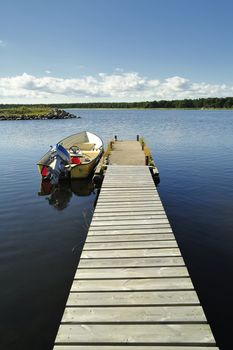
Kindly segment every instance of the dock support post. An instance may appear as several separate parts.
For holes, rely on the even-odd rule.
[[[136,139],[137,139],[138,142],[139,140],[139,136],[138,134]]]

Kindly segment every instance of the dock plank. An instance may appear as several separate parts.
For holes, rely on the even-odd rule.
[[[125,323],[123,322],[132,323],[195,323],[199,322],[206,323],[207,321],[201,306],[141,306],[129,307],[124,307],[66,307],[62,323]]]
[[[155,345],[155,344],[160,345],[162,344],[167,345],[170,343],[184,345],[196,343],[200,345],[210,344],[211,345],[216,345],[211,331],[209,325],[205,324],[195,324],[191,325],[187,324],[177,325],[171,324],[167,325],[133,324],[121,325],[117,324],[99,325],[100,324],[90,325],[69,325],[61,324],[57,337],[56,342],[74,344],[81,343],[79,344],[102,343],[117,344],[121,343],[125,344],[143,344],[145,343]]]
[[[149,234],[128,234],[102,235],[91,235],[87,237],[86,241],[87,243],[106,242],[121,242],[142,241],[157,241],[172,240],[176,239],[174,235],[170,233],[151,233]]]
[[[152,267],[122,268],[118,268],[110,269],[104,268],[94,269],[88,268],[90,269],[78,269],[75,275],[75,279],[113,279],[117,278],[121,279],[122,278],[141,278],[176,277],[188,277],[189,275],[186,267],[175,266],[169,267]]]
[[[100,268],[106,267],[104,268],[125,267],[144,267],[148,266],[153,267],[158,266],[162,267],[163,266],[181,266],[185,265],[182,257],[170,257],[148,258],[142,257],[144,258],[129,258],[107,259],[109,258],[101,259],[80,259],[79,263],[78,268],[97,268],[102,267]]]
[[[104,206],[96,208],[95,213],[96,214],[102,214],[102,215],[110,213],[115,213],[115,214],[119,213],[123,213],[123,215],[126,211],[126,215],[128,211],[128,213],[134,212],[132,213],[140,213],[141,211],[150,212],[155,212],[153,213],[159,212],[163,212],[164,210],[162,205],[158,204],[159,205],[152,205],[146,206],[146,207],[142,205],[140,207],[139,205],[126,207],[125,206],[119,207],[112,207]]]
[[[171,240],[167,240],[157,241],[159,240],[151,241],[142,241],[136,242],[138,241],[122,242],[94,242],[90,243],[86,241],[86,243],[83,250],[85,251],[88,250],[97,250],[128,249],[135,249],[140,248],[138,249],[153,248],[164,248],[168,247],[169,248],[178,247],[177,243],[175,239]]]
[[[140,230],[149,229],[155,229],[170,228],[170,226],[169,222],[164,223],[158,222],[160,223],[146,224],[146,225],[141,224],[133,225],[135,224],[116,225],[93,225],[91,224],[89,228],[89,230],[94,231],[103,231],[110,230],[112,231],[119,230],[123,232],[131,230],[136,230],[136,229]]]
[[[141,225],[147,225],[158,224],[169,223],[168,219],[166,218],[156,218],[152,219],[134,219],[116,220],[106,220],[96,221],[98,220],[92,221],[92,222],[90,226],[92,227],[101,226],[113,226],[115,225],[120,226],[127,225],[131,225],[133,224],[134,226]]]
[[[96,208],[100,209],[104,207],[110,207],[125,208],[129,208],[136,207],[134,208],[141,207],[159,207],[162,205],[160,201],[160,200],[143,201],[142,197],[140,201],[129,202],[131,201],[122,201],[121,203],[117,203],[117,207],[116,204],[116,203],[112,201],[107,203],[104,202],[106,201],[98,202],[98,207]]]
[[[134,215],[136,214],[134,213],[130,214],[130,213],[124,215],[120,214],[117,215],[115,214],[106,215],[106,217],[100,216],[97,214],[94,216],[95,222],[101,221],[101,223],[104,219],[105,221],[109,220],[113,221],[114,220],[134,220],[158,219],[162,219],[166,218],[166,214],[165,216],[164,213],[151,213],[147,214],[142,212],[139,214]]]
[[[133,229],[124,229],[126,230],[121,229],[119,230],[115,229],[102,230],[104,231],[92,229],[90,226],[88,236],[89,237],[92,235],[110,235],[108,236],[115,235],[126,235],[145,234],[157,234],[168,233],[172,233],[172,230],[169,224],[164,227],[157,227],[149,228],[141,227],[143,228],[137,227]]]
[[[88,280],[74,280],[71,289],[72,292],[78,291],[80,292],[89,291],[93,292],[102,291],[114,291],[118,293],[131,290],[135,291],[162,290],[166,291],[169,290],[191,290],[194,288],[191,279],[188,277],[185,278],[179,277],[175,278],[156,278],[136,279],[138,278],[130,279],[123,279],[107,280],[109,279],[102,280],[98,279]]]
[[[130,257],[132,258],[150,257],[176,256],[181,256],[181,252],[180,252],[179,248],[157,248],[153,249],[135,249],[113,250],[86,250],[84,249],[81,255],[82,258],[123,258]]]
[[[119,293],[111,292],[94,292],[96,293],[89,292],[75,293],[71,293],[67,301],[67,306],[106,306],[145,305],[153,306],[166,305],[200,305],[200,302],[195,291],[193,290],[189,291],[184,291],[129,291],[123,291]]]

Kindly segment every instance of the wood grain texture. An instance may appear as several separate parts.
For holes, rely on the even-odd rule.
[[[95,269],[88,268],[90,269],[77,269],[75,276],[75,279],[99,279],[132,278],[144,278],[175,277],[188,277],[189,275],[186,267],[175,266],[171,267],[152,267],[122,268],[107,269],[103,268]]]
[[[67,307],[65,310],[62,323],[124,323],[122,322],[131,323],[189,323],[206,322],[206,318],[201,306],[153,306],[151,306],[118,307]]]
[[[99,225],[95,225],[91,223],[90,228],[89,226],[89,231],[106,230],[109,232],[109,231],[114,230],[112,231],[119,230],[123,230],[121,231],[129,230],[133,230],[142,229],[140,230],[149,229],[155,229],[166,228],[170,227],[170,225],[168,221],[164,223],[163,222],[155,223],[151,223],[145,224],[141,223],[136,225],[134,224],[125,224],[127,223],[120,225],[103,225],[100,223]]]
[[[114,230],[111,228],[102,231],[98,229],[99,230],[95,230],[90,227],[89,230],[87,238],[88,237],[94,235],[103,235],[107,236],[116,235],[126,235],[145,234],[157,234],[168,233],[172,233],[172,230],[169,224],[161,227],[146,228],[144,227],[137,227],[133,229],[124,229]]]
[[[111,292],[100,292],[96,291],[95,293],[89,292],[75,293],[71,293],[67,301],[67,306],[107,306],[146,305],[150,306],[169,305],[199,305],[200,303],[196,293],[193,289],[190,291],[127,291],[123,291],[119,293]]]
[[[81,258],[123,258],[132,257],[136,258],[147,257],[152,257],[173,256],[181,256],[181,252],[180,252],[179,248],[157,248],[153,249],[149,248],[150,249],[135,249],[113,250],[83,250],[82,255],[81,253]]]
[[[104,235],[91,235],[87,237],[86,241],[87,243],[98,242],[121,242],[142,241],[157,241],[172,240],[176,239],[174,235],[170,233],[151,233],[149,234],[128,234]]]
[[[183,278],[176,277],[178,278],[152,278],[136,279],[138,278],[130,279],[119,279],[111,280],[107,279],[103,280],[98,279],[90,280],[74,280],[71,289],[72,292],[81,291],[81,292],[88,291],[94,292],[101,291],[113,291],[120,294],[123,291],[149,291],[161,290],[165,291],[172,290],[190,290],[194,289],[193,285],[189,277]]]
[[[91,242],[93,243],[86,242],[83,251],[90,250],[96,250],[127,249],[131,249],[162,248],[174,248],[178,247],[177,243],[174,239],[172,240],[164,240],[158,241],[160,240],[148,241],[143,241],[117,242]]]
[[[129,267],[144,267],[151,266],[149,267],[164,266],[162,267],[169,266],[185,266],[184,261],[182,257],[170,257],[148,258],[142,257],[144,258],[129,258],[107,259],[109,258],[101,259],[80,259],[79,263],[78,268],[100,268]]]
[[[172,325],[174,324],[164,325],[137,324],[133,325],[132,324],[122,325],[117,324],[99,325],[68,325],[62,324],[59,329],[58,334],[56,339],[56,343],[74,343],[88,344],[93,343],[140,344],[148,343],[149,344],[168,345],[169,343],[176,344],[185,345],[189,344],[192,345],[195,343],[202,345],[208,344],[215,345],[215,342],[211,331],[209,325],[205,324],[191,325],[184,324],[180,325]]]

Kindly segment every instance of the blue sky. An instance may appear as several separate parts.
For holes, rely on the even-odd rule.
[[[233,96],[233,47],[232,43],[233,25],[232,17],[233,9],[233,2],[224,0],[220,1],[200,0],[191,1],[187,0],[76,0],[39,0],[10,0],[1,2],[0,13],[0,102],[27,102],[110,101],[127,101],[216,96]]]

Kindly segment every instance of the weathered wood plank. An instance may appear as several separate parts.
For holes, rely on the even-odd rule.
[[[144,209],[140,208],[140,210],[136,211],[128,209],[127,211],[115,211],[113,207],[110,211],[109,209],[107,213],[105,210],[105,212],[97,210],[94,213],[93,218],[100,218],[117,217],[124,216],[122,217],[129,216],[137,216],[137,217],[142,215],[147,216],[156,215],[161,215],[165,216],[166,215],[164,211],[161,208],[154,210],[155,209],[149,210],[145,208]]]
[[[118,207],[123,206],[123,207],[127,206],[136,207],[144,207],[144,205],[147,207],[157,207],[162,206],[160,199],[150,200],[148,200],[144,201],[142,196],[141,199],[138,201],[131,201],[130,199],[126,200],[123,201],[118,203]],[[110,204],[105,204],[103,200],[102,203],[98,202],[97,207],[101,207],[105,206],[105,207],[109,205]],[[113,199],[112,205],[114,205],[116,204]],[[110,201],[109,203],[111,203]]]
[[[74,280],[71,289],[72,292],[95,291],[93,292],[102,291],[114,291],[120,294],[123,291],[145,291],[152,290],[150,291],[161,290],[165,291],[170,290],[190,290],[194,288],[190,278],[186,277],[187,278],[162,278],[134,279],[130,279],[100,280],[97,279],[93,280]]]
[[[127,235],[128,234],[118,235],[100,235],[96,236],[91,235],[87,237],[86,241],[87,243],[106,242],[121,242],[142,241],[152,241],[157,240],[155,241],[166,240],[174,240],[175,238],[176,237],[172,234],[168,233],[161,234],[157,233],[158,234],[149,233],[151,234],[137,234],[131,235],[133,234]]]
[[[151,178],[147,175],[143,174],[138,177],[136,177],[129,173],[127,173],[124,175],[118,174],[114,176],[113,175],[109,176],[110,175],[106,176],[105,177],[103,184],[107,184],[109,182],[117,182],[119,183],[123,181],[123,180],[130,185],[131,185],[135,182],[140,182],[144,184],[148,183],[151,184],[153,183],[154,185],[153,179]]]
[[[101,259],[80,259],[79,263],[78,268],[100,268],[129,267],[141,267],[152,266],[150,267],[158,266],[162,267],[163,266],[183,266],[185,265],[182,257],[165,257],[159,258],[161,257],[157,258],[129,258],[107,259],[109,258]]]
[[[83,250],[82,255],[81,253],[81,258],[123,258],[132,257],[136,258],[141,257],[152,257],[173,256],[181,256],[181,252],[180,252],[179,248],[156,248],[154,249],[138,249],[110,250]]]
[[[170,225],[166,225],[168,226],[149,228],[141,227],[143,228],[125,229],[126,230],[121,229],[115,230],[111,228],[112,229],[104,230],[102,231],[98,229],[99,230],[92,229],[91,227],[89,228],[88,237],[92,236],[93,235],[124,235],[147,234],[151,234],[172,233],[172,229],[171,229]]]
[[[90,250],[121,249],[133,249],[160,248],[168,247],[169,248],[178,247],[176,240],[172,239],[174,240],[164,241],[142,241],[136,242],[138,241],[124,242],[103,242],[105,243],[96,242],[92,243],[86,242],[84,247],[83,250],[85,251]]]
[[[98,209],[101,208],[106,207],[110,208],[111,207],[122,208],[141,207],[147,208],[152,206],[157,207],[161,205],[161,202],[156,200],[143,200],[142,197],[140,201],[133,201],[128,199],[124,201],[117,201],[117,202],[112,200],[107,202],[103,201],[100,201],[98,204]]]
[[[67,306],[110,306],[143,305],[157,306],[162,305],[199,305],[200,303],[196,293],[194,290],[186,291],[145,291],[141,292],[137,291],[123,291],[118,293],[112,292],[94,292],[70,293],[70,295],[67,302]]]
[[[104,220],[96,221],[98,220],[93,220],[91,224],[91,227],[100,226],[110,226],[119,225],[117,226],[124,225],[131,225],[133,224],[135,226],[139,225],[158,224],[163,223],[167,223],[169,222],[167,218],[161,218],[163,219],[158,218],[153,218],[155,219],[135,219],[117,220]]]
[[[98,199],[105,200],[111,200],[109,199],[116,201],[114,200],[120,199],[125,200],[129,199],[129,200],[137,198],[140,201],[142,198],[145,199],[151,198],[153,200],[160,200],[159,196],[153,193],[148,193],[150,192],[144,193],[140,193],[141,192],[137,193],[114,194],[103,194],[99,195]]]
[[[125,212],[127,215],[128,211],[130,214],[131,212],[136,213],[143,211],[150,212],[164,212],[162,205],[145,206],[141,206],[137,205],[137,206],[122,207],[116,206],[118,207],[100,206],[98,206],[95,210],[95,214],[99,214],[104,215],[110,213],[120,213],[124,214]]]
[[[121,307],[66,307],[62,321],[62,323],[120,323],[124,322],[133,323],[167,323],[178,322],[180,323],[207,322],[201,306],[153,306],[149,306]]]
[[[103,183],[103,188],[110,187],[112,186],[110,185],[114,185],[114,187],[120,186],[132,188],[134,187],[135,188],[139,187],[140,188],[149,187],[153,187],[153,185],[155,189],[155,185],[153,181],[154,180],[144,179],[144,175],[141,179],[128,179],[128,174],[126,174],[124,178],[112,179],[114,178],[108,179],[106,179]],[[123,186],[124,185],[126,186]]]
[[[112,204],[106,204],[98,205],[95,210],[95,213],[108,212],[113,212],[114,208],[115,209],[114,213],[121,212],[125,212],[129,211],[139,212],[143,210],[150,211],[162,211],[163,209],[162,205],[158,203],[159,204],[151,203],[146,203],[142,204],[136,203],[126,204],[121,203],[120,205]]]
[[[162,345],[161,344],[167,345],[170,343],[184,345],[188,344],[192,345],[196,343],[200,345],[210,344],[215,345],[215,341],[211,331],[209,325],[205,324],[198,324],[188,325],[190,324],[175,325],[171,324],[167,325],[157,325],[159,324],[152,325],[148,324],[134,325],[129,324],[125,325],[113,324],[115,325],[61,325],[57,334],[56,343],[66,343],[75,344],[79,343],[83,344],[98,343],[110,343],[140,344],[145,343]]]
[[[124,231],[128,230],[141,229],[141,230],[146,229],[155,229],[168,228],[170,227],[169,222],[163,223],[159,222],[161,223],[145,224],[141,224],[133,225],[135,224],[119,225],[102,225],[100,222],[100,225],[91,225],[89,228],[89,230],[93,231],[97,231],[97,230],[101,231],[106,230],[110,231],[111,230],[115,231],[116,230],[120,230]]]
[[[148,267],[126,268],[116,268],[112,269],[106,268],[90,269],[92,268],[84,269],[78,269],[75,275],[75,279],[99,279],[132,278],[144,278],[179,277],[188,277],[189,275],[186,267],[182,266],[183,267],[177,266],[171,267]]]
[[[109,214],[104,216],[102,215],[94,214],[93,218],[93,222],[103,220],[101,221],[112,220],[128,220],[126,219],[133,220],[137,220],[156,219],[167,219],[167,218],[166,214],[162,213],[151,213],[147,214],[142,212],[137,214],[133,213],[132,214],[128,213],[123,215],[118,213],[119,214]]]
[[[93,219],[100,218],[106,218],[113,216],[113,217],[126,216],[132,216],[136,217],[145,216],[149,216],[156,215],[156,218],[158,215],[162,215],[163,217],[167,217],[162,207],[158,207],[150,209],[151,208],[146,208],[140,207],[140,209],[135,211],[134,210],[129,208],[123,211],[115,211],[114,208],[108,208],[108,212],[104,211],[104,212],[99,209],[96,211],[94,213]]]
[[[140,196],[141,195],[129,196],[111,196],[107,197],[107,198],[103,196],[99,196],[98,201],[100,202],[98,203],[108,202],[112,202],[116,203],[120,202],[124,203],[125,202],[139,202],[140,204],[140,201],[147,202],[156,202],[156,200],[159,204],[160,200],[159,197],[153,194],[149,195],[145,195],[147,194]]]

